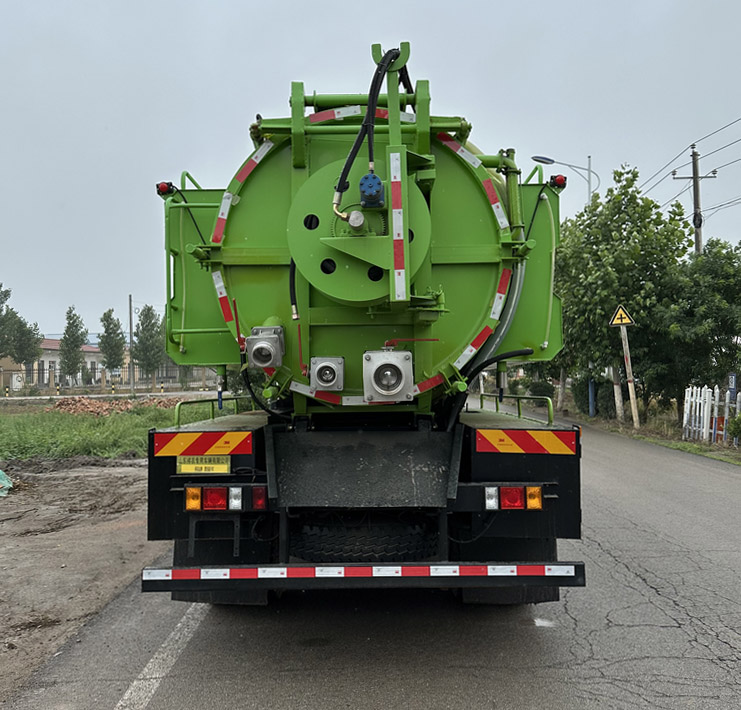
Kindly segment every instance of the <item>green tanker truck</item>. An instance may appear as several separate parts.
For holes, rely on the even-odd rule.
[[[484,155],[468,141],[472,126],[463,118],[432,115],[428,81],[410,82],[408,45],[396,49],[371,48],[375,67],[367,94],[307,94],[302,83],[292,83],[289,118],[258,118],[249,130],[254,149],[224,189],[203,189],[185,172],[179,187],[168,181],[156,185],[164,201],[167,268],[166,349],[175,362],[238,372],[256,409],[149,433],[148,538],[174,540],[173,566],[142,570],[143,591],[169,591],[175,599],[219,603],[266,604],[270,593],[291,589],[431,587],[452,589],[471,603],[528,603],[557,600],[560,586],[584,586],[584,563],[557,561],[557,538],[580,538],[580,432],[486,410],[467,411],[468,386],[486,369],[504,373],[506,364],[550,360],[561,348],[561,308],[552,290],[562,175],[545,179],[539,168],[524,179],[511,149]]]

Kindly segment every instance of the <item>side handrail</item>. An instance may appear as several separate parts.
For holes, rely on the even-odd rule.
[[[496,405],[496,411],[499,412],[499,406],[501,399],[512,399],[517,401],[518,418],[522,418],[522,400],[545,401],[548,413],[548,424],[552,425],[554,421],[554,412],[553,403],[550,397],[545,396],[527,395],[515,395],[509,394],[501,395],[490,393],[482,393],[480,395],[480,406],[483,410],[485,398],[494,398]]]
[[[215,420],[215,409],[214,405],[220,401],[217,397],[210,399],[198,399],[181,401],[176,404],[175,411],[175,426],[180,427],[180,415],[182,406],[186,405],[203,404],[208,403],[210,406],[210,418]],[[234,413],[238,413],[238,400],[250,400],[250,411],[255,411],[255,405],[254,400],[249,396],[239,395],[233,396],[221,396],[221,402],[230,401],[234,403]]]

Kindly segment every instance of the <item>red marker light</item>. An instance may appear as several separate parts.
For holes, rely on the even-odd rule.
[[[523,487],[500,487],[500,509],[524,509],[525,505],[525,492]]]
[[[156,185],[157,192],[160,196],[172,193],[174,190],[173,186],[171,182],[161,182]]]
[[[203,502],[202,506],[203,510],[227,510],[228,493],[228,489],[224,487],[213,488],[209,487],[202,488],[203,496]]]
[[[267,506],[267,490],[265,486],[255,486],[252,490],[252,508],[258,510],[265,510]]]
[[[552,187],[561,189],[566,187],[567,181],[567,177],[561,174],[557,174],[559,175],[551,176],[550,180],[550,184]]]

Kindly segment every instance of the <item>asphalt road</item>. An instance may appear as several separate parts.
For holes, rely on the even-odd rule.
[[[585,427],[583,455],[584,541],[560,543],[560,558],[587,562],[587,588],[564,591],[560,602],[520,608],[462,607],[445,593],[407,591],[288,594],[269,608],[222,608],[171,602],[163,595],[141,595],[135,583],[90,623],[33,677],[29,686],[6,706],[15,710],[234,708],[570,708],[692,708],[730,710],[741,705],[741,468]]]

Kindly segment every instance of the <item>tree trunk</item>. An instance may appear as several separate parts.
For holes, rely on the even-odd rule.
[[[610,369],[613,382],[616,413],[617,420],[622,423],[624,420],[624,406],[621,387],[619,367],[611,366]]]
[[[156,377],[157,373],[156,371],[152,373],[152,392],[156,392]]]
[[[557,411],[562,412],[564,407],[565,402],[566,388],[566,382],[567,376],[565,368],[561,366],[559,376],[559,385],[557,407]]]

